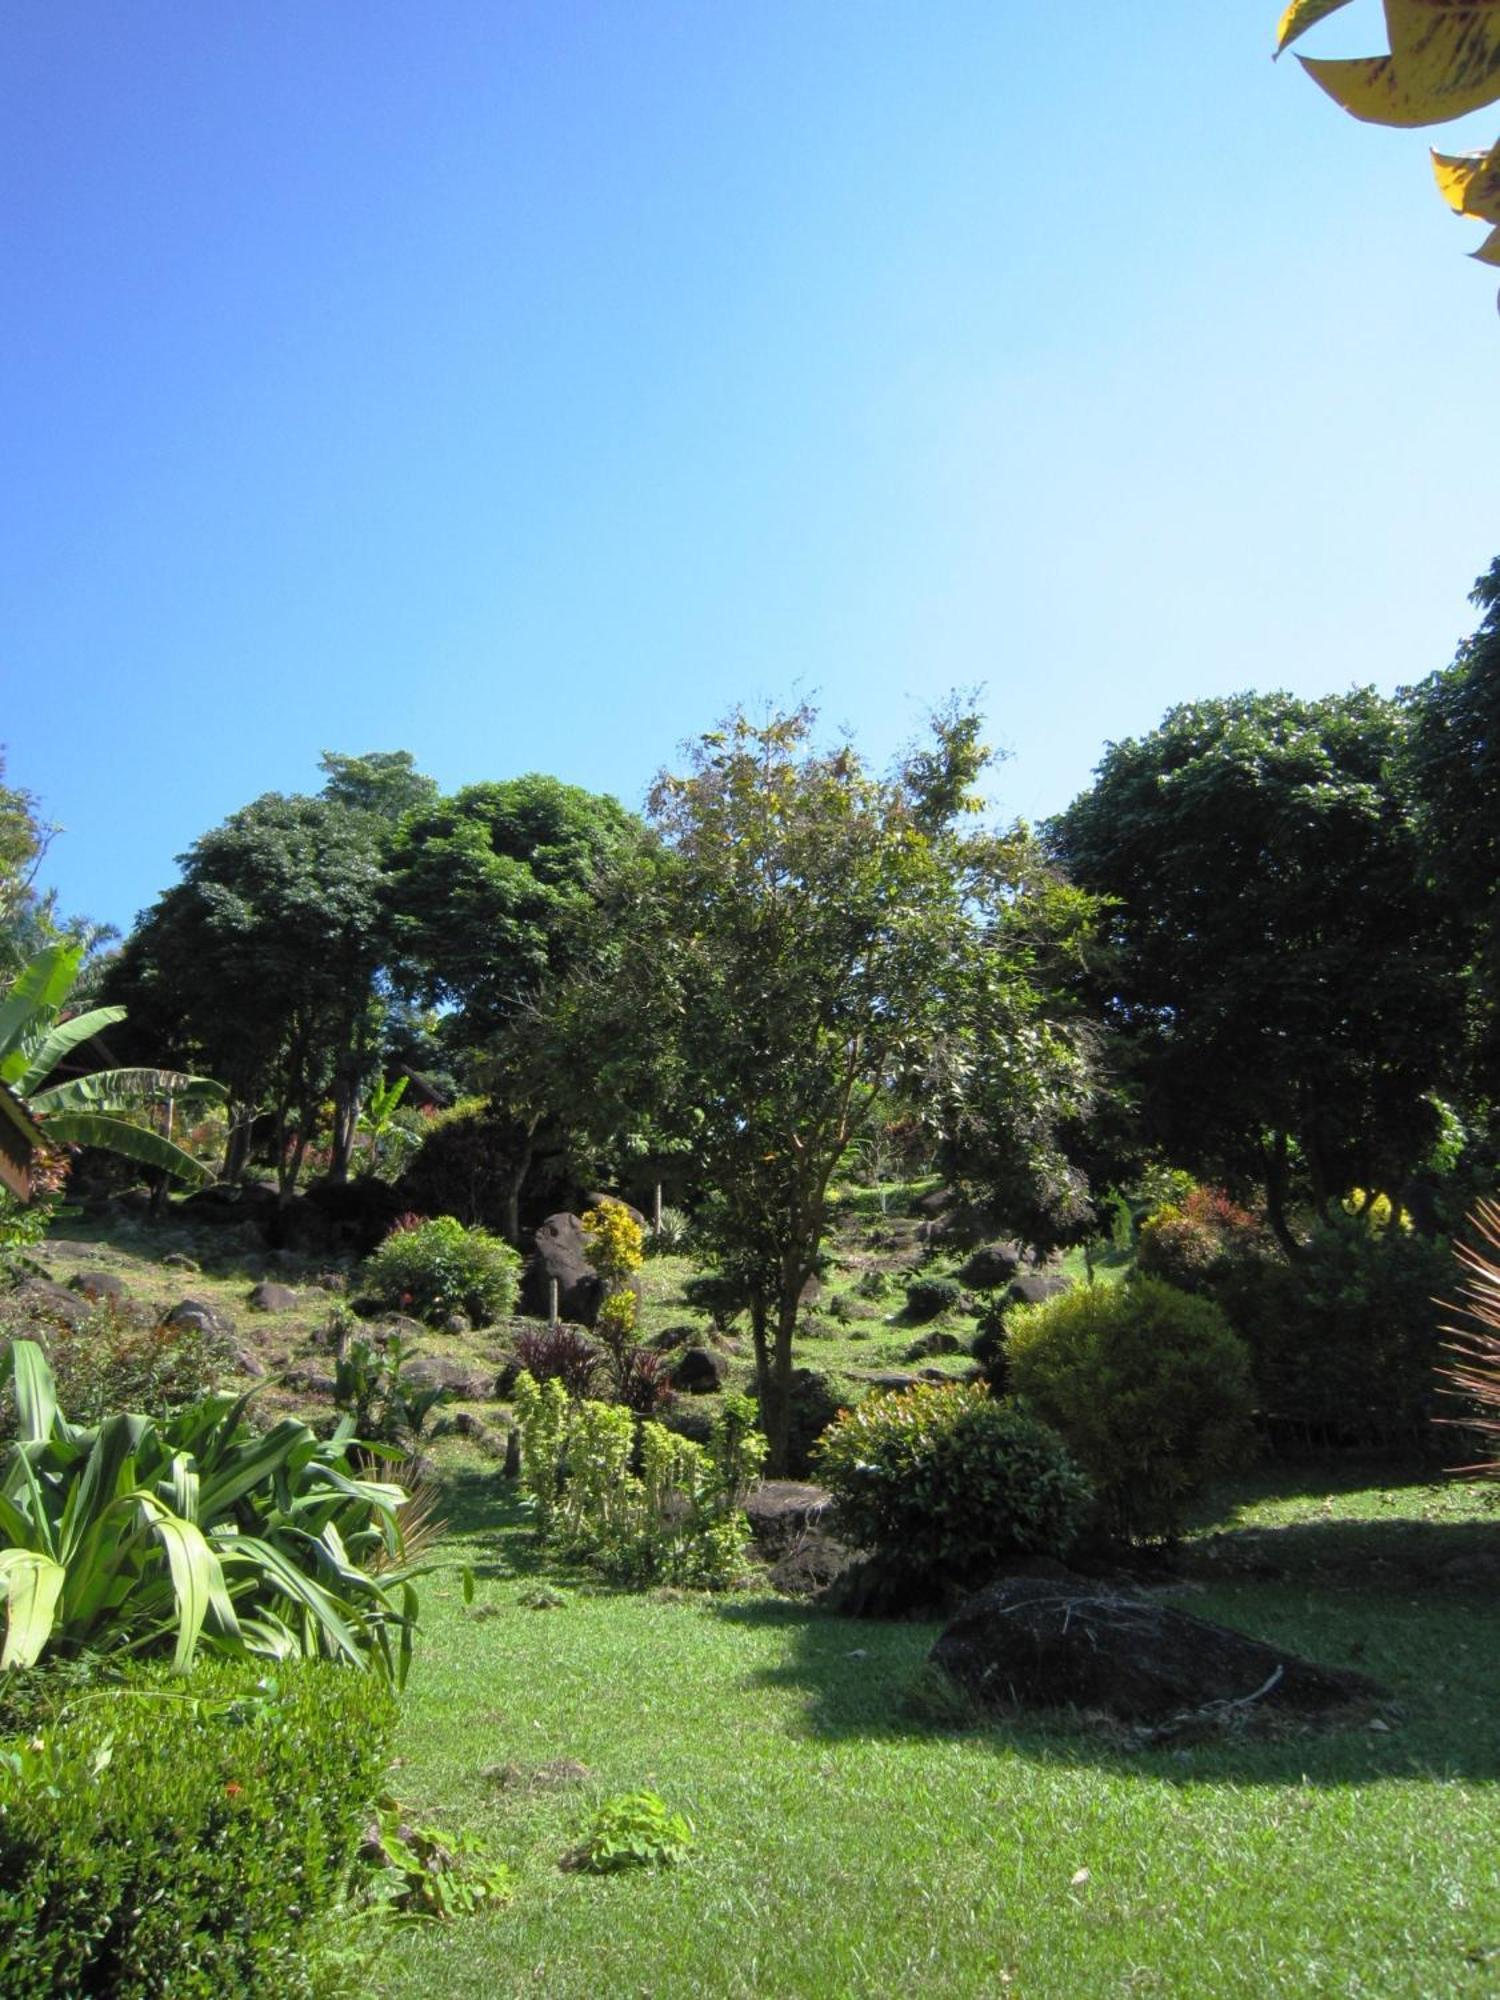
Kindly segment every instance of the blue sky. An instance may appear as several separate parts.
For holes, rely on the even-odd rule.
[[[981,685],[1002,765],[996,808],[1041,817],[1080,790],[1108,740],[1149,730],[1172,702],[1257,685],[1315,694],[1369,681],[1388,689],[1445,664],[1473,620],[1465,593],[1498,549],[1495,274],[1465,259],[1483,232],[1448,215],[1431,185],[1425,147],[1489,144],[1500,112],[1429,135],[1380,132],[1348,121],[1289,61],[1269,61],[1277,0],[1019,7],[1014,0],[403,0],[251,0],[234,8],[168,0],[60,0],[0,12],[0,730],[9,770],[66,829],[48,863],[65,909],[128,925],[196,835],[263,790],[316,788],[318,751],[408,747],[444,787],[539,768],[638,805],[653,772],[736,701],[813,699],[882,763],[950,688]],[[1383,47],[1376,0],[1357,0],[1305,45],[1333,55]]]

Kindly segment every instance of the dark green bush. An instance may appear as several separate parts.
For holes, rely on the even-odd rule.
[[[1347,1217],[1314,1232],[1294,1266],[1280,1258],[1238,1263],[1215,1283],[1215,1296],[1249,1348],[1260,1403],[1274,1443],[1282,1448],[1338,1446],[1399,1456],[1439,1455],[1452,1448],[1449,1436],[1431,1424],[1438,1411],[1441,1308],[1433,1301],[1453,1294],[1454,1270],[1448,1244],[1405,1231],[1372,1228],[1367,1220]]]
[[[187,2000],[229,1994],[279,1999],[317,1992],[315,1922],[339,1903],[387,1761],[395,1710],[389,1693],[370,1679],[328,1666],[287,1664],[261,1679],[243,1667],[202,1667],[187,1686],[163,1674],[138,1674],[121,1687],[91,1689],[33,1717],[26,1734],[0,1742],[0,1991],[10,2000],[106,1995],[115,2000]]]
[[[445,1215],[397,1228],[378,1248],[364,1266],[363,1285],[370,1297],[384,1308],[410,1313],[434,1325],[453,1313],[466,1315],[474,1325],[485,1325],[511,1312],[515,1300],[521,1259],[509,1245],[483,1228],[467,1228],[453,1216]]]
[[[1014,1308],[1008,1316],[1006,1351],[1010,1382],[1020,1404],[1059,1432],[1096,1487],[1104,1517],[1115,1533],[1144,1538],[1171,1536],[1181,1524],[1182,1510],[1211,1480],[1242,1465],[1251,1451],[1253,1395],[1248,1350],[1217,1306],[1152,1278],[1138,1278],[1120,1285],[1079,1286],[1039,1304]]]
[[[745,1287],[734,1277],[715,1272],[698,1275],[686,1280],[682,1287],[683,1300],[694,1310],[706,1314],[720,1330],[728,1331],[749,1307]]]
[[[924,1322],[932,1319],[956,1305],[962,1294],[962,1287],[953,1278],[924,1276],[911,1279],[906,1290],[906,1315],[911,1321]]]
[[[839,1415],[813,1453],[817,1475],[833,1494],[841,1531],[856,1545],[873,1550],[899,1571],[967,1584],[983,1581],[1019,1552],[1061,1554],[1071,1545],[1088,1515],[1089,1487],[1056,1434],[1032,1418],[994,1400],[981,1385],[919,1386],[905,1392],[873,1396]]]

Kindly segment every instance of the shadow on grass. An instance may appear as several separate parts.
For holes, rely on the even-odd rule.
[[[1398,1705],[1387,1728],[1372,1730],[1363,1716],[1347,1728],[1305,1727],[1294,1720],[1265,1733],[1230,1730],[1146,1748],[1130,1748],[1124,1731],[1057,1713],[981,1721],[959,1696],[950,1715],[941,1701],[935,1717],[926,1656],[941,1627],[847,1620],[784,1600],[742,1598],[717,1602],[712,1613],[728,1623],[785,1636],[780,1664],[751,1674],[746,1686],[796,1690],[804,1697],[807,1732],[819,1739],[948,1740],[959,1735],[1026,1761],[1131,1773],[1169,1783],[1332,1786],[1441,1779],[1500,1780],[1500,1719],[1493,1701],[1493,1660],[1500,1647],[1500,1612],[1436,1596],[1418,1604],[1386,1595],[1330,1600],[1283,1587],[1243,1584],[1192,1597],[1183,1607],[1328,1664],[1357,1666],[1391,1691]]]

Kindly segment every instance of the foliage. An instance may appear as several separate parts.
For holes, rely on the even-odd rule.
[[[1136,1538],[1172,1536],[1180,1527],[1184,1509],[1210,1481],[1240,1467],[1251,1453],[1253,1396],[1248,1351],[1217,1306],[1148,1277],[1113,1286],[1078,1286],[1050,1300],[1013,1311],[1008,1320],[1007,1361],[1017,1402],[1059,1433],[1092,1481],[1104,1516],[1113,1531]]]
[[[232,1339],[191,1320],[159,1321],[143,1309],[105,1299],[93,1306],[75,1327],[62,1319],[48,1322],[43,1341],[60,1406],[70,1412],[75,1423],[96,1424],[114,1410],[135,1410],[152,1417],[164,1417],[210,1394],[236,1367]],[[36,1330],[24,1306],[19,1312],[0,1294],[0,1338],[35,1335]],[[0,1435],[10,1436],[15,1410],[8,1386],[0,1389]]]
[[[653,874],[629,877],[617,900],[631,912],[629,942],[601,976],[565,989],[557,1004],[564,1046],[570,1029],[602,1078],[597,1115],[622,1123],[639,1104],[687,1145],[710,1198],[695,1207],[696,1232],[716,1270],[749,1306],[761,1406],[776,1468],[788,1461],[793,1342],[801,1293],[817,1265],[827,1221],[829,1182],[852,1143],[907,1095],[950,1107],[982,1073],[985,1129],[995,1132],[1022,1095],[1039,1101],[1054,1073],[1035,970],[1044,955],[1037,855],[1021,829],[1003,837],[964,828],[986,760],[977,717],[951,708],[935,719],[932,734],[885,781],[872,775],[849,745],[818,750],[810,709],[753,720],[740,711],[692,747],[687,772],[658,778],[649,810],[664,853]]]
[[[1478,628],[1460,648],[1451,665],[1405,693],[1409,716],[1407,760],[1418,803],[1423,864],[1456,905],[1462,928],[1456,956],[1468,964],[1468,1016],[1461,1084],[1470,1103],[1486,1104],[1500,1100],[1500,764],[1494,749],[1500,738],[1500,561],[1498,557],[1475,585],[1470,600],[1483,612]]]
[[[1309,1237],[1293,1265],[1273,1259],[1237,1263],[1216,1282],[1214,1295],[1249,1347],[1258,1395],[1278,1445],[1350,1447],[1402,1456],[1420,1456],[1436,1447],[1430,1422],[1436,1410],[1438,1345],[1436,1301],[1448,1287],[1452,1271],[1445,1243],[1398,1229],[1373,1231],[1365,1220],[1338,1213]]]
[[[131,1117],[164,1099],[210,1102],[223,1100],[223,1086],[207,1078],[156,1068],[110,1069],[50,1082],[60,1063],[126,1017],[122,1007],[103,1007],[64,1017],[64,1009],[85,955],[81,943],[52,944],[23,966],[0,1005],[0,1081],[9,1087],[44,1130],[49,1147],[93,1146],[194,1184],[207,1178],[199,1163],[176,1144]]]
[[[533,1505],[539,1533],[565,1557],[589,1562],[614,1580],[632,1584],[662,1582],[713,1589],[732,1583],[744,1569],[749,1534],[738,1508],[763,1455],[763,1442],[751,1431],[743,1398],[717,1415],[707,1450],[653,1421],[638,1424],[627,1407],[593,1401],[570,1404],[559,1382],[537,1385],[523,1372],[513,1391],[521,1444],[521,1486]],[[631,1471],[632,1456],[639,1451],[639,1474]]]
[[[651,1416],[667,1411],[675,1401],[675,1390],[671,1381],[669,1357],[644,1346],[630,1345],[614,1368],[612,1386],[614,1397],[625,1407],[640,1416]]]
[[[909,1282],[906,1289],[906,1315],[912,1320],[922,1322],[935,1318],[957,1304],[962,1295],[962,1287],[955,1279],[938,1276],[919,1276]]]
[[[585,1239],[585,1252],[592,1266],[609,1288],[621,1287],[644,1262],[644,1232],[627,1205],[613,1198],[603,1198],[583,1215],[581,1224]]]
[[[474,1325],[488,1324],[512,1311],[515,1300],[521,1259],[511,1247],[482,1227],[469,1228],[452,1216],[441,1216],[395,1230],[377,1249],[364,1266],[363,1281],[372,1298],[388,1309],[406,1311],[434,1325],[454,1313],[466,1314]]]
[[[1249,1258],[1260,1262],[1274,1253],[1274,1246],[1256,1217],[1216,1188],[1192,1187],[1176,1202],[1163,1203],[1143,1220],[1137,1240],[1137,1265],[1140,1271],[1187,1291],[1211,1293],[1216,1279],[1223,1276],[1235,1263]]]
[[[417,1355],[394,1333],[383,1344],[357,1338],[343,1347],[336,1360],[333,1399],[336,1408],[349,1417],[355,1435],[365,1444],[410,1445],[420,1438],[429,1416],[451,1393],[444,1387],[420,1386],[403,1378],[405,1368]]]
[[[1457,1362],[1440,1371],[1449,1392],[1463,1398],[1470,1407],[1465,1417],[1441,1419],[1477,1435],[1495,1455],[1462,1470],[1500,1478],[1500,1257],[1500,1205],[1482,1201],[1469,1220],[1482,1248],[1460,1242],[1455,1248],[1463,1275],[1459,1307],[1465,1318],[1464,1326],[1446,1328],[1446,1350]]]
[[[1112,1059],[1147,1113],[1148,1137],[1172,1162],[1232,1188],[1263,1187],[1267,1220],[1290,1255],[1296,1252],[1287,1212],[1301,1198],[1323,1217],[1351,1184],[1395,1194],[1427,1152],[1440,1121],[1431,1099],[1460,1033],[1463,999],[1451,904],[1423,869],[1412,788],[1400,765],[1405,723],[1400,708],[1368,689],[1310,702],[1283,695],[1244,695],[1179,706],[1147,738],[1111,745],[1089,789],[1048,830],[1053,851],[1078,882],[1109,901],[1107,949],[1085,984],[1109,1025]]]
[[[555,1326],[520,1327],[513,1333],[511,1344],[516,1360],[539,1383],[557,1379],[569,1397],[578,1400],[586,1396],[594,1384],[605,1358],[589,1337],[575,1327],[560,1323]]]
[[[563,1866],[582,1872],[609,1873],[635,1867],[673,1866],[685,1859],[694,1841],[692,1825],[682,1814],[671,1811],[656,1792],[645,1790],[614,1795],[604,1800],[591,1818],[576,1846],[564,1858]]]
[[[1459,5],[1434,5],[1432,0],[1384,0],[1390,52],[1373,58],[1346,59],[1299,58],[1312,78],[1339,105],[1358,119],[1385,126],[1414,127],[1445,122],[1500,99],[1500,0],[1465,0]],[[1483,262],[1500,265],[1500,147],[1481,155],[1432,155],[1440,190],[1456,212],[1491,224],[1490,233],[1474,255]],[[1321,20],[1346,5],[1348,0],[1289,0],[1278,28],[1277,54]]]
[[[551,1159],[557,1140],[556,1131],[542,1120],[514,1115],[504,1104],[483,1096],[468,1096],[426,1119],[419,1146],[400,1179],[402,1196],[427,1213],[452,1213],[464,1222],[490,1227],[518,1241],[521,1191],[538,1163]]]
[[[226,1082],[237,1116],[225,1178],[238,1178],[246,1162],[251,1115],[268,1109],[274,1124],[278,1176],[283,1194],[292,1192],[326,1100],[334,1101],[333,1178],[342,1178],[352,1155],[362,1086],[377,1071],[382,1007],[374,984],[384,951],[379,892],[383,822],[332,799],[269,793],[199,838],[181,860],[182,878],[147,911],[107,972],[105,995],[130,1006],[133,1025],[180,1057],[194,1059]]]
[[[366,1841],[360,1857],[375,1870],[365,1881],[365,1891],[382,1914],[404,1922],[447,1921],[508,1900],[515,1880],[509,1867],[494,1861],[474,1834],[405,1823],[399,1802],[386,1796],[377,1802],[373,1833]]]
[[[733,1276],[720,1272],[704,1272],[691,1277],[682,1284],[682,1297],[688,1306],[707,1315],[715,1327],[725,1332],[729,1332],[747,1310],[748,1300],[746,1286]]]
[[[847,1538],[911,1574],[976,1584],[993,1575],[1006,1558],[1022,1553],[1064,1554],[1086,1520],[1089,1486],[1052,1430],[992,1398],[982,1385],[921,1385],[898,1393],[873,1395],[838,1417],[814,1450],[817,1475],[833,1494],[838,1521]]]
[[[65,1994],[127,2000],[219,1994],[309,1996],[318,1990],[313,1924],[344,1897],[362,1823],[389,1756],[395,1708],[387,1693],[317,1664],[289,1664],[258,1680],[243,1665],[202,1665],[187,1691],[156,1674],[136,1674],[121,1687],[90,1690],[0,1755],[0,1990],[18,2000]]]
[[[136,1414],[110,1414],[94,1429],[70,1425],[57,1408],[52,1376],[39,1346],[17,1339],[10,1353],[19,1435],[0,1460],[0,1589],[6,1597],[7,1630],[0,1668],[89,1652],[171,1653],[175,1670],[186,1673],[201,1647],[233,1656],[326,1656],[404,1680],[417,1613],[415,1582],[422,1565],[404,1562],[399,1512],[407,1496],[400,1487],[355,1477],[348,1463],[349,1427],[325,1442],[292,1418],[258,1434],[244,1422],[248,1398],[210,1397],[160,1421]]]
[[[690,1217],[681,1209],[666,1203],[661,1209],[659,1222],[650,1232],[647,1244],[649,1254],[656,1256],[685,1254],[693,1242],[693,1227]]]

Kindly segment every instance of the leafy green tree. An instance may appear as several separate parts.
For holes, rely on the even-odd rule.
[[[787,1463],[794,1331],[800,1297],[819,1260],[833,1170],[892,1094],[955,1095],[976,1059],[990,1067],[998,1110],[1002,1046],[1016,1056],[1042,1011],[1022,930],[1031,917],[1027,839],[965,830],[974,781],[986,762],[975,718],[953,710],[937,720],[932,741],[882,781],[848,747],[823,752],[812,745],[815,716],[805,709],[755,722],[739,712],[693,748],[687,774],[659,778],[650,805],[663,856],[625,871],[613,897],[606,958],[570,984],[556,1011],[586,1052],[571,1065],[617,1122],[630,1106],[689,1143],[708,1198],[696,1218],[703,1242],[749,1303],[761,1407],[774,1468]],[[1028,1053],[1047,1060],[1041,1040]]]
[[[412,754],[406,751],[378,752],[350,755],[324,751],[319,764],[325,775],[322,797],[351,811],[366,813],[392,827],[407,813],[433,805],[439,796],[436,782],[416,769]]]
[[[610,862],[642,837],[639,823],[614,800],[535,774],[507,781],[477,784],[415,811],[402,822],[388,856],[386,889],[395,969],[400,983],[429,1002],[457,1009],[455,1034],[471,1045],[489,1044],[513,1022],[545,983],[565,971],[580,916],[589,914],[593,889]]]
[[[1304,1195],[1321,1216],[1352,1186],[1398,1193],[1432,1141],[1439,1117],[1429,1097],[1451,1062],[1461,1007],[1452,907],[1422,877],[1412,801],[1399,769],[1404,717],[1396,705],[1367,690],[1311,702],[1250,694],[1176,707],[1149,737],[1110,746],[1092,785],[1048,830],[1052,850],[1079,884],[1109,901],[1108,947],[1090,978],[1152,1136],[1172,1162],[1227,1186],[1261,1185],[1270,1222],[1288,1254],[1296,1254],[1287,1206]]]
[[[368,817],[327,798],[292,797],[267,793],[198,840],[181,861],[182,879],[145,914],[108,974],[105,997],[126,1002],[137,1029],[224,1079],[235,1114],[225,1174],[232,1179],[244,1170],[250,1117],[268,1109],[274,1120],[281,1192],[294,1192],[306,1147],[326,1098],[335,1100],[335,1175],[348,1168],[363,1085],[378,1071],[381,1006],[375,983],[382,959],[380,849]]]
[[[1463,929],[1461,953],[1470,970],[1465,1095],[1478,1105],[1500,1101],[1500,560],[1476,584],[1470,600],[1484,613],[1479,626],[1450,666],[1405,693],[1411,721],[1407,749],[1410,777],[1418,799],[1424,861],[1436,886],[1454,899]]]
[[[518,1242],[523,1192],[542,1162],[579,1143],[593,1120],[576,1121],[580,1082],[570,1065],[549,1058],[538,1035],[537,1008],[544,995],[602,950],[601,928],[609,919],[598,893],[630,857],[641,853],[645,836],[640,822],[611,799],[535,774],[513,780],[475,785],[409,814],[396,832],[387,863],[386,905],[393,944],[393,978],[406,995],[447,1009],[441,1037],[466,1087],[488,1098],[500,1226]]]

